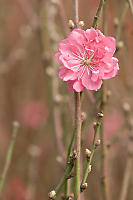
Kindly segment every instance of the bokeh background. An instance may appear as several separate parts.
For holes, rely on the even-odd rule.
[[[57,50],[58,42],[65,37],[69,31],[68,24],[68,20],[73,18],[73,1],[71,0],[6,0],[0,0],[0,172],[1,174],[5,163],[5,159],[12,133],[12,123],[17,120],[20,124],[20,127],[14,148],[13,157],[4,188],[2,198],[4,200],[44,200],[48,199],[48,192],[56,187],[63,173],[61,153],[66,149],[72,133],[73,127],[73,114],[74,110],[73,103],[73,94],[68,91],[66,84],[61,81],[57,78],[58,65],[55,60],[54,55]],[[127,121],[127,117],[123,111],[123,104],[126,108],[130,106],[130,111],[128,120],[133,123],[132,109],[133,105],[133,24],[133,19],[129,8],[127,8],[125,16],[122,23],[120,38],[117,39],[119,50],[115,56],[119,58],[120,71],[116,78],[107,81],[106,86],[112,92],[106,108],[104,130],[107,149],[106,169],[108,190],[110,195],[110,199],[118,200],[120,195],[123,176],[128,156],[129,136],[130,133]],[[93,131],[93,123],[98,105],[95,100],[99,95],[86,91],[84,95],[83,104],[83,110],[88,118],[84,121],[83,128],[82,150],[91,146]],[[123,11],[124,0],[113,0],[107,1],[106,24],[106,34],[115,37],[120,22],[119,20]],[[99,162],[99,149],[97,149],[93,163],[92,171],[88,179],[88,188],[84,194],[84,199],[89,199],[94,200],[101,199],[101,192]],[[85,29],[91,27],[93,19],[95,15],[99,1],[97,0],[79,0],[79,18],[85,22]],[[131,173],[128,191],[127,200],[133,200],[133,174]],[[116,135],[118,136],[115,142],[109,148],[109,144]],[[99,20],[99,28],[102,29],[102,17]],[[60,143],[60,133],[62,138],[63,147]]]

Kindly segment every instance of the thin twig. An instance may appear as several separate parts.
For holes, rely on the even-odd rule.
[[[74,140],[75,135],[75,131],[73,131],[72,137],[70,143],[68,147],[67,155],[66,164],[66,170],[69,164],[70,155],[71,153],[72,147]],[[64,198],[67,198],[68,196],[68,180],[66,180],[64,188]]]
[[[128,5],[129,7],[127,0],[125,0],[121,13],[119,21],[119,24],[116,31],[116,42],[118,43],[120,41],[122,29],[123,22],[128,9]]]
[[[62,0],[58,0],[58,3],[60,11],[59,14],[60,12],[60,17],[64,26],[65,30],[65,33],[68,34],[69,32],[69,28],[67,23],[67,19],[64,7]]]
[[[94,131],[94,136],[92,145],[90,157],[87,161],[83,176],[83,177],[81,184],[81,188],[80,186],[82,192],[82,185],[86,182],[88,175],[89,169],[91,165],[93,157],[95,152],[96,146],[97,138],[101,123],[102,118],[100,117],[99,116],[98,121],[95,127],[94,126],[95,133]]]
[[[76,150],[77,158],[75,162],[75,185],[74,196],[74,200],[80,199],[80,159],[81,143],[81,104],[80,93],[76,93],[75,91],[75,138]]]
[[[107,200],[108,199],[107,194],[106,176],[105,171],[105,165],[106,159],[105,154],[106,156],[105,152],[105,148],[104,135],[103,126],[104,128],[103,118],[102,120],[100,130],[100,136],[101,146],[100,150],[101,154],[101,167],[100,171],[101,179],[102,195],[102,199],[105,200]],[[105,82],[104,81],[101,89],[101,110],[104,114],[105,110],[105,106],[107,101],[106,89],[105,86]],[[104,2],[103,11],[103,32],[105,35],[106,25],[106,1]]]
[[[79,24],[79,0],[74,0],[74,19],[76,26],[77,28]]]
[[[23,12],[24,16],[28,19],[29,23],[33,29],[34,31],[35,29],[35,31],[39,29],[40,25],[39,21],[39,17],[37,16],[36,11],[35,13],[32,7],[30,2],[25,0],[22,1],[20,0],[15,1],[17,2]]]
[[[93,27],[96,29],[98,25],[98,20],[102,11],[103,6],[105,2],[105,0],[100,0],[100,2],[95,16],[93,22]]]
[[[133,127],[132,122],[129,122],[133,119],[130,119],[129,114],[129,112],[125,112],[125,116],[126,122],[129,132],[129,141],[127,145],[128,150],[127,151],[128,155],[127,153],[127,160],[125,162],[126,165],[125,168],[122,184],[120,192],[120,198],[118,199],[123,200],[127,199],[128,189],[129,185],[132,172],[133,162]]]
[[[127,0],[129,4],[129,7],[132,15],[133,17],[133,5],[132,0]]]
[[[46,5],[47,21],[48,33],[49,33],[50,41],[52,45],[51,59],[51,63],[53,67],[54,72],[52,78],[52,96],[54,104],[53,111],[54,122],[55,130],[57,145],[58,150],[59,154],[63,160],[64,163],[64,158],[65,152],[63,143],[62,139],[62,135],[63,131],[62,128],[61,117],[60,102],[57,102],[57,98],[59,97],[59,87],[58,74],[58,65],[54,58],[54,56],[57,51],[57,41],[59,41],[59,36],[57,32],[56,33],[55,21],[54,21],[56,13],[57,5],[53,5],[55,4],[51,2],[53,1],[46,1]],[[48,11],[49,9],[49,12],[47,12]],[[53,50],[54,48],[54,52]]]
[[[58,195],[64,185],[70,174],[72,170],[73,166],[73,162],[74,161],[70,162],[67,166],[65,173],[59,184],[56,188],[55,193],[56,191],[56,195]]]
[[[8,149],[5,163],[4,168],[2,174],[0,178],[0,195],[1,197],[2,190],[4,186],[6,179],[8,170],[10,166],[13,153],[15,141],[16,141],[16,137],[18,132],[19,124],[18,122],[14,122],[13,125],[13,131],[12,136]]]

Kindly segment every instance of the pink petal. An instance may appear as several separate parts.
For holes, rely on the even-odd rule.
[[[100,88],[102,84],[102,80],[99,79],[96,81],[95,82],[91,80],[90,75],[89,76],[86,70],[82,78],[82,83],[84,87],[90,90],[95,90],[96,91]]]
[[[91,79],[94,83],[95,82],[98,80],[99,76],[99,71],[97,72],[92,72]]]
[[[89,28],[91,29],[87,29],[85,32],[86,37],[88,41],[92,41],[97,37],[97,33],[95,29],[94,28]]]
[[[59,77],[59,78],[63,79],[65,81],[71,80],[75,80],[77,78],[77,74],[72,71],[68,69],[63,66],[61,68],[60,66]]]
[[[74,81],[67,81],[67,85],[69,90],[72,91],[74,91],[73,85],[74,83]]]
[[[83,91],[85,87],[83,86],[81,81],[80,80],[76,80],[78,81],[75,81],[73,85],[73,89],[77,92],[79,92]]]
[[[85,31],[80,29],[74,29],[69,35],[69,39],[72,43],[75,42],[73,43],[78,44],[82,46],[86,41],[86,38],[84,32],[85,34]]]
[[[62,63],[60,59],[61,53],[59,52],[55,54],[56,61],[60,63],[61,65]]]
[[[116,43],[115,38],[111,37],[105,37],[104,41],[103,39],[103,44],[105,48],[107,54],[113,56],[114,53],[116,49]]]
[[[113,57],[112,58],[109,64],[109,62],[107,63],[105,63],[105,67],[103,79],[109,79],[114,77],[114,75],[115,77],[118,72],[119,68],[118,61],[119,60]]]

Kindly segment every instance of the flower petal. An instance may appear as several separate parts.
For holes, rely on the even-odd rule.
[[[76,80],[78,81],[75,81],[73,85],[73,89],[77,92],[79,92],[83,91],[85,87],[83,86],[81,80]]]
[[[63,66],[61,68],[60,66],[59,77],[59,78],[63,79],[65,81],[71,80],[75,80],[77,78],[77,74],[72,71],[68,69]]]
[[[87,71],[86,71],[83,76],[82,79],[82,83],[84,87],[90,90],[95,90],[96,92],[99,88],[100,90],[100,88],[102,84],[102,80],[99,79],[96,81],[95,82],[91,80],[90,75],[88,75]]]

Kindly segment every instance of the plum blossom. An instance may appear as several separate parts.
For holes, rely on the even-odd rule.
[[[103,35],[103,34],[99,29],[95,30],[94,28],[90,28],[85,31],[80,29],[75,29],[69,34],[68,38],[62,40],[59,44],[59,51],[56,55],[56,60],[62,65],[59,69],[59,76],[63,81],[67,81],[67,83],[69,90],[79,92],[83,91],[85,88],[89,90],[93,90],[97,91],[102,85],[102,80],[109,79],[116,76],[119,69],[118,63],[118,59],[112,56],[116,49],[116,45],[114,37],[108,37]]]

